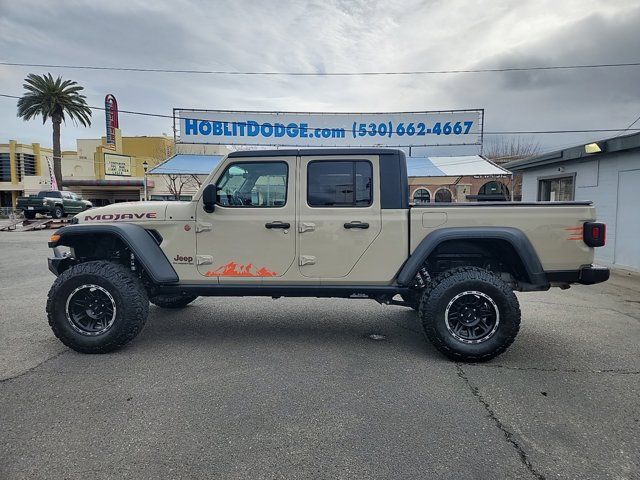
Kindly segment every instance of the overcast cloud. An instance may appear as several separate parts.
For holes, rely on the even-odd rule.
[[[635,62],[640,61],[640,3],[636,1],[557,0],[519,1],[349,1],[345,0],[301,1],[280,0],[211,2],[181,1],[114,1],[105,2],[0,0],[0,61],[159,68],[270,71],[404,71],[600,63]],[[116,95],[121,109],[170,114],[173,107],[245,110],[330,111],[406,111],[485,108],[485,131],[605,128],[625,127],[640,115],[640,67],[610,69],[478,74],[369,77],[251,77],[86,71],[50,69],[52,74],[74,79],[85,87],[89,105],[100,106],[107,92]],[[16,117],[15,100],[0,98],[0,143],[13,139],[51,146],[51,127],[35,121],[24,122]],[[125,135],[147,135],[172,134],[172,120],[120,114],[120,125]],[[96,110],[92,127],[87,129],[68,124],[63,127],[62,138],[64,149],[75,149],[75,138],[96,138],[104,134],[104,114]],[[22,81],[28,72],[45,73],[47,69],[0,66],[0,93],[21,95]],[[575,134],[535,136],[545,150],[610,135]]]

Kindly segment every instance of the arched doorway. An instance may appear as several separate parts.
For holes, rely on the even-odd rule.
[[[479,201],[505,201],[510,199],[510,194],[509,190],[507,186],[501,182],[497,181],[491,181],[486,183],[479,189],[477,199]]]
[[[452,196],[451,191],[445,188],[441,188],[435,192],[435,202],[443,202],[448,203],[452,202]]]
[[[424,205],[430,203],[430,192],[426,189],[423,188],[419,188],[414,192],[413,197],[413,203],[416,205]]]

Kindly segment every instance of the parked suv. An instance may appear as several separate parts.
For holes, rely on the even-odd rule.
[[[190,202],[142,202],[104,206],[74,217],[75,224],[60,229],[49,240],[55,256],[49,260],[49,269],[57,276],[47,300],[48,323],[61,341],[79,352],[104,353],[125,345],[141,331],[149,312],[149,302],[163,308],[183,308],[199,296],[334,297],[375,300],[380,303],[408,307],[418,311],[427,338],[444,354],[456,360],[483,361],[503,353],[515,339],[522,317],[514,291],[543,291],[555,286],[565,288],[574,283],[592,284],[608,280],[610,270],[593,265],[594,248],[605,244],[605,225],[597,222],[595,208],[588,202],[522,203],[440,203],[410,206],[406,162],[402,151],[379,149],[239,151],[229,154],[210,175]]]

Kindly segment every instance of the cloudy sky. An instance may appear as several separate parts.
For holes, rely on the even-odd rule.
[[[629,62],[640,62],[640,1],[565,0],[417,1],[332,0],[186,1],[111,0],[107,2],[0,0],[0,61],[11,62],[209,70],[321,72],[434,70]],[[409,111],[484,108],[486,131],[612,128],[625,127],[640,115],[640,67],[507,73],[366,77],[299,77],[229,76],[90,71],[0,66],[0,94],[20,95],[25,74],[50,72],[82,83],[90,105],[101,106],[105,93],[114,93],[121,109],[171,115],[172,107],[244,110],[330,111]],[[16,118],[15,100],[0,98],[0,143],[12,139],[51,146],[51,127],[38,121],[26,122]],[[172,135],[172,120],[120,114],[120,125],[125,135]],[[96,138],[104,134],[104,112],[95,111],[93,127],[87,129],[68,124],[63,127],[63,148],[75,149],[75,138]],[[529,137],[545,150],[608,136],[604,134],[549,135]]]

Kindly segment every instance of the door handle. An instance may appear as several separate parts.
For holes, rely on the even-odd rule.
[[[277,221],[273,222],[270,222],[265,224],[265,228],[270,229],[290,229],[290,223],[284,222]]]
[[[344,228],[347,229],[368,229],[369,227],[369,223],[357,221],[353,221],[344,224]]]

